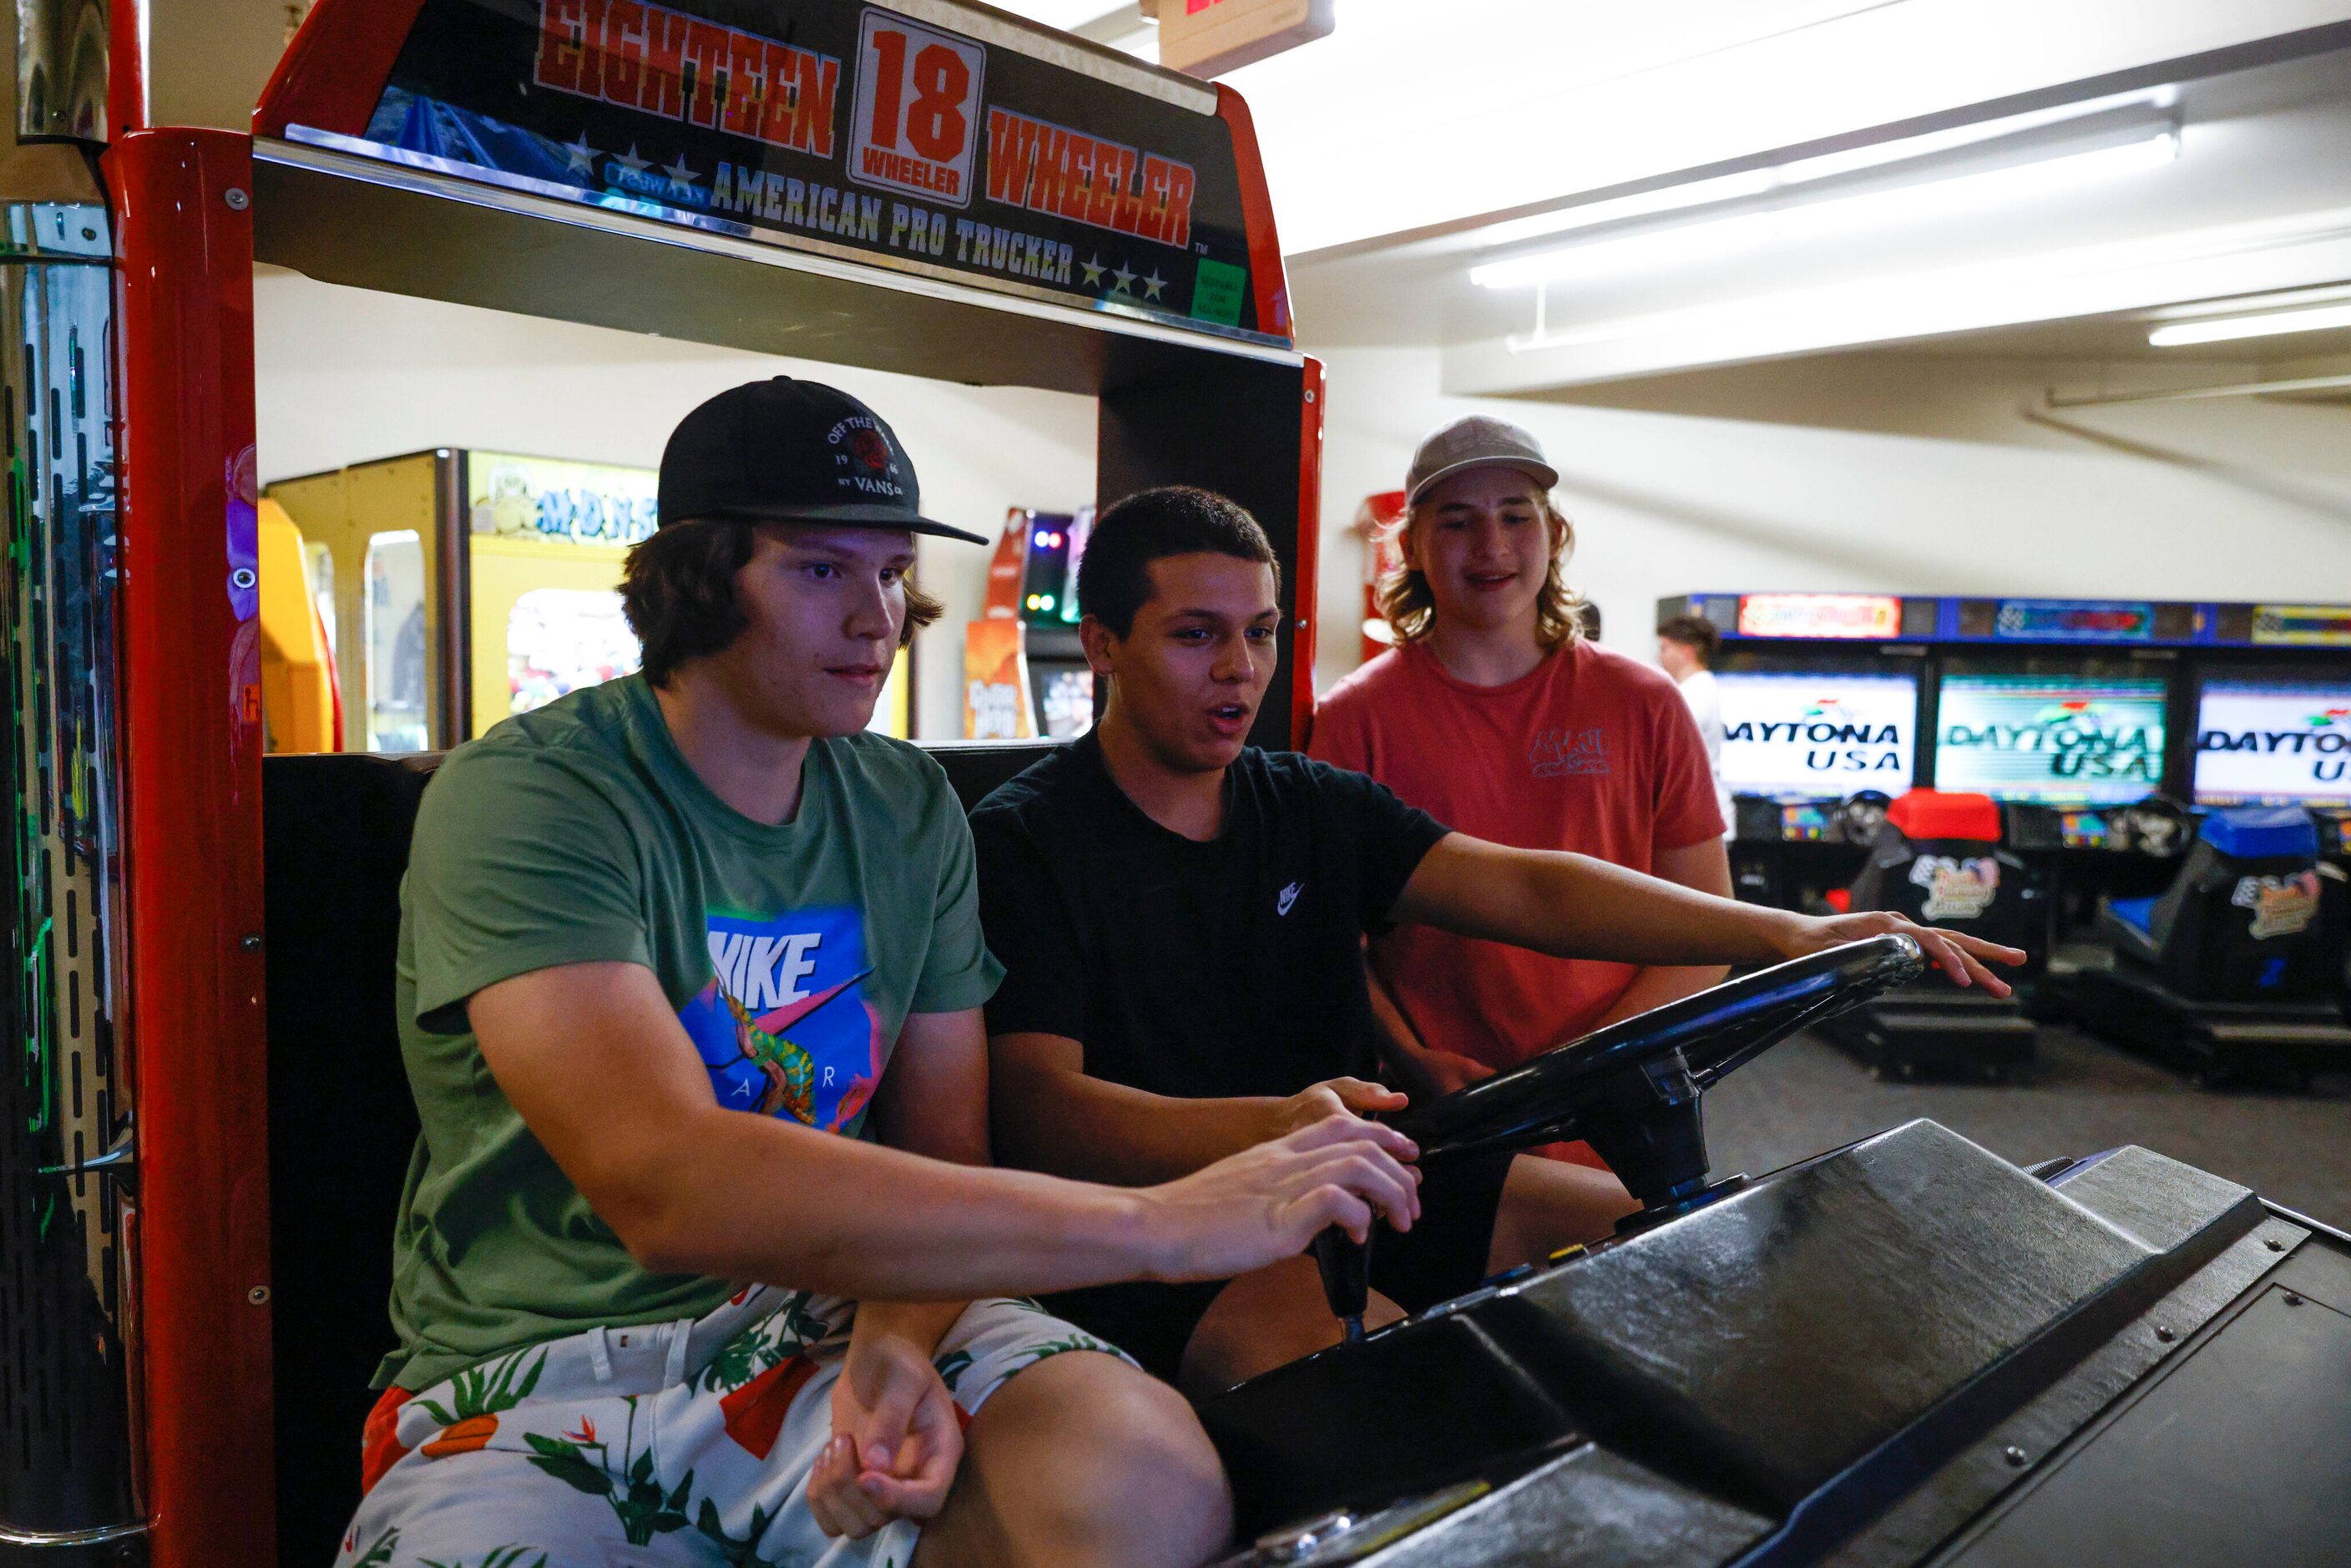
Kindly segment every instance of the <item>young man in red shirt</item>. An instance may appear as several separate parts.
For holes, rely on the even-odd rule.
[[[1712,895],[1730,894],[1723,827],[1705,750],[1687,706],[1667,676],[1585,639],[1562,572],[1574,536],[1548,494],[1558,477],[1530,433],[1496,418],[1470,415],[1442,427],[1421,444],[1410,470],[1400,565],[1380,583],[1379,599],[1397,644],[1337,685],[1318,706],[1311,756],[1366,774],[1464,833],[1518,848],[1573,852]],[[1557,956],[1417,924],[1374,938],[1370,949],[1374,1009],[1392,1043],[1439,1089],[1454,1089],[1593,1030],[1718,983],[1723,967]],[[1555,1152],[1597,1165],[1578,1144]]]
[[[1005,1160],[1081,1179],[1144,1186],[1180,1176],[1342,1107],[1364,1115],[1403,1109],[1405,1097],[1378,1086],[1359,951],[1366,934],[1406,922],[1560,955],[1595,955],[1634,965],[1782,960],[1886,931],[1907,931],[1960,981],[2008,991],[1979,961],[2021,962],[2022,954],[1877,914],[1822,920],[1709,896],[1579,855],[1527,852],[1458,832],[1360,774],[1245,743],[1278,664],[1279,580],[1273,551],[1256,520],[1229,498],[1170,487],[1129,497],[1103,513],[1090,538],[1078,587],[1088,663],[1110,694],[1101,724],[998,789],[972,813],[984,927],[1006,977],[987,1005],[998,1149]],[[1486,1274],[1604,1232],[1629,1200],[1607,1174],[1508,1155],[1468,1157],[1426,1173],[1418,1223],[1373,1249],[1374,1323],[1463,1293]],[[1197,1390],[1223,1385],[1333,1342],[1338,1334],[1309,1259],[1293,1258],[1225,1280],[1092,1288],[1053,1299],[1053,1310]]]

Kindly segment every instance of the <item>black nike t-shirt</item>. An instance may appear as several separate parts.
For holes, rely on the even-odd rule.
[[[1115,786],[1092,735],[1059,748],[985,799],[972,815],[985,936],[1007,975],[986,1008],[990,1033],[1042,1032],[1079,1040],[1089,1075],[1170,1097],[1288,1095],[1333,1075],[1377,1076],[1358,949],[1362,936],[1380,929],[1421,859],[1449,830],[1367,778],[1293,754],[1246,749],[1228,770],[1224,830],[1213,841],[1196,842],[1155,822]]]

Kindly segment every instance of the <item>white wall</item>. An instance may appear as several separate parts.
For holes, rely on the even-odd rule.
[[[2351,406],[2256,400],[2195,402],[2040,413],[2041,392],[2060,368],[2023,361],[1852,356],[1749,372],[1732,383],[1685,377],[1687,403],[1708,413],[1671,412],[1674,382],[1651,383],[1646,410],[1443,396],[1435,349],[1353,349],[1330,351],[1318,684],[1325,689],[1354,663],[1362,556],[1346,527],[1365,494],[1398,487],[1414,444],[1435,425],[1466,412],[1491,412],[1533,430],[1562,476],[1558,494],[1580,534],[1570,580],[1599,601],[1610,645],[1651,659],[1655,600],[1692,590],[1850,590],[2059,596],[2351,601]]]
[[[815,377],[869,402],[898,431],[917,467],[926,514],[993,538],[1010,505],[1067,510],[1093,499],[1096,418],[1092,399],[1022,389],[967,388],[317,283],[290,272],[264,268],[256,280],[258,462],[264,482],[444,444],[655,467],[670,428],[696,402],[734,384],[775,374]],[[963,625],[979,611],[987,550],[953,541],[922,540],[920,580],[946,603],[946,615],[918,641],[918,734],[928,738],[960,736]]]

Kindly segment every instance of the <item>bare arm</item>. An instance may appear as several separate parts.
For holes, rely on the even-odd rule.
[[[1493,1070],[1476,1060],[1426,1044],[1406,1016],[1375,967],[1366,961],[1364,974],[1368,999],[1384,1063],[1415,1092],[1431,1095],[1451,1092],[1491,1073]]]
[[[986,1039],[978,1009],[907,1016],[871,1111],[878,1138],[887,1146],[963,1166],[986,1166],[992,1163],[987,1133],[987,1066]],[[869,1300],[862,1302],[854,1334],[893,1333],[920,1345],[926,1356],[961,1313],[965,1301],[895,1302]]]
[[[1593,1025],[1602,1028],[1719,984],[1728,973],[1726,966],[1649,966],[1639,968],[1614,1004]],[[1719,834],[1683,848],[1657,851],[1653,858],[1653,875],[1661,880],[1727,899],[1732,892],[1726,842]]]
[[[717,1105],[700,1061],[650,969],[604,961],[534,971],[486,988],[469,999],[468,1013],[491,1074],[533,1134],[633,1256],[649,1270],[776,1282],[843,1296],[940,1300],[1049,1291],[1128,1278],[1222,1278],[1297,1253],[1328,1223],[1364,1235],[1374,1207],[1405,1227],[1417,1215],[1416,1183],[1383,1145],[1400,1135],[1332,1119],[1183,1180],[1140,1191],[1120,1191],[1030,1174],[951,1165]]]
[[[1129,1186],[1169,1180],[1342,1111],[1363,1113],[1403,1109],[1405,1096],[1354,1079],[1332,1080],[1290,1097],[1180,1098],[1159,1095],[1086,1075],[1081,1042],[1055,1034],[1020,1032],[995,1035],[990,1040],[995,1136],[1008,1163],[1081,1179]]]
[[[841,1374],[831,1396],[834,1437],[821,1450],[808,1477],[808,1504],[826,1533],[862,1537],[896,1517],[928,1519],[943,1506],[964,1450],[952,1400],[932,1361],[939,1343],[967,1307],[967,1301],[912,1301],[869,1299],[860,1301]],[[987,1062],[981,1016],[977,1009],[911,1015],[904,1020],[872,1107],[872,1124],[883,1145],[969,1166],[989,1164],[986,1123]]]
[[[1390,916],[1567,957],[1602,958],[1646,966],[1781,961],[1868,936],[1896,932],[1916,936],[1928,958],[1959,985],[1983,984],[1996,997],[2011,990],[1983,962],[2022,963],[2022,952],[1880,912],[1824,918],[1736,902],[1577,854],[1508,848],[1454,832],[1439,841],[1422,860]]]

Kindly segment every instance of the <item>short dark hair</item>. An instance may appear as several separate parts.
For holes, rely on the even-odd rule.
[[[1720,632],[1711,622],[1701,616],[1687,614],[1667,619],[1657,625],[1657,636],[1690,649],[1696,653],[1701,665],[1710,668],[1719,651],[1720,641]]]
[[[1217,553],[1271,567],[1277,597],[1281,588],[1281,569],[1266,532],[1248,510],[1228,497],[1199,487],[1172,486],[1143,490],[1114,504],[1099,517],[1087,542],[1079,570],[1078,595],[1081,615],[1097,620],[1120,639],[1129,635],[1136,614],[1152,594],[1149,564],[1163,558],[1193,553]]]
[[[630,549],[620,591],[627,621],[643,645],[643,674],[654,687],[665,686],[680,664],[726,650],[749,623],[737,601],[735,577],[754,555],[759,524],[730,519],[703,518],[666,525]],[[910,575],[904,584],[906,612],[899,645],[909,645],[916,632],[937,620],[944,606],[920,590]]]

